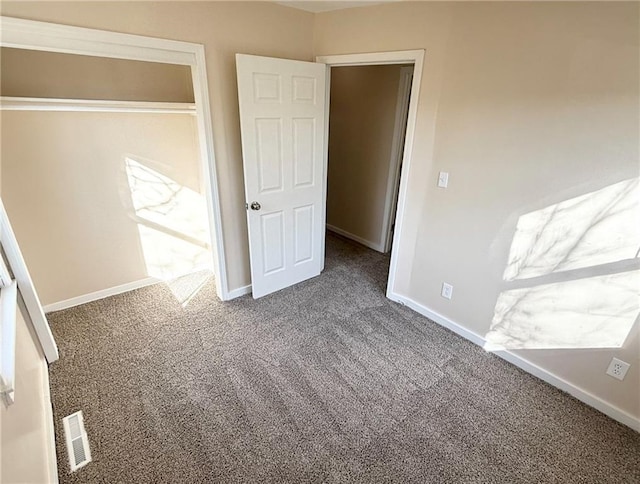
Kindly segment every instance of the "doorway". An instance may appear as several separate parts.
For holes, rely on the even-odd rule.
[[[396,143],[397,152],[403,152],[401,168],[397,169],[400,181],[387,290],[388,297],[392,296],[397,267],[398,244],[401,240],[403,211],[405,206],[407,175],[411,158],[424,50],[329,56],[318,57],[315,63],[240,54],[236,55],[246,201],[253,297],[257,298],[316,276],[324,269],[328,171],[328,135],[329,129],[331,68],[341,66],[409,65],[414,66],[408,105],[404,150],[400,149],[401,140]],[[392,196],[386,197],[387,213],[393,212],[395,177],[387,177],[384,184],[392,186],[388,191]],[[390,230],[391,216],[386,224]]]
[[[344,66],[363,66],[396,64],[414,66],[410,85],[406,126],[401,160],[398,169],[398,185],[393,232],[390,243],[391,247],[389,273],[386,293],[387,297],[393,299],[395,291],[395,281],[399,270],[398,266],[399,254],[402,249],[402,245],[404,214],[407,202],[407,195],[408,175],[411,169],[417,113],[425,50],[413,50],[409,51],[402,51],[371,53],[317,56],[316,61],[328,65],[327,77],[330,81],[332,68]],[[330,107],[327,101],[326,106],[327,113],[326,120],[327,124],[326,129],[328,134],[329,112]],[[328,140],[325,149],[325,168],[328,163]]]
[[[399,184],[399,176],[405,137],[413,69],[413,65],[369,65],[359,66],[336,67],[331,70],[331,78],[327,198],[327,230],[348,238],[379,252],[386,253],[390,251]]]

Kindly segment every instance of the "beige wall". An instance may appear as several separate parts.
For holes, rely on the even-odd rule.
[[[382,233],[388,180],[390,175],[390,162],[395,121],[401,65],[385,66],[368,66],[331,68],[331,104],[330,108],[327,219],[328,224],[366,241],[382,250],[387,235]]]
[[[53,445],[52,411],[48,383],[47,364],[36,337],[18,310],[16,340],[16,387],[14,404],[7,408],[0,402],[0,483],[25,483],[34,484],[51,483],[58,477],[50,474],[55,468],[55,452]]]
[[[591,325],[594,300],[602,304],[599,309],[614,318],[623,315],[626,329],[637,315],[638,272],[622,272],[626,280],[616,295],[627,294],[626,307],[613,299],[602,301],[602,293],[617,282],[585,284],[604,271],[620,273],[616,263],[597,267],[585,260],[583,269],[566,279],[578,278],[575,284],[546,285],[562,279],[552,274],[528,281],[504,281],[504,274],[519,217],[638,176],[639,40],[638,3],[512,3],[478,4],[426,3],[385,5],[316,15],[315,48],[316,55],[425,48],[426,52],[414,148],[408,187],[408,200],[402,245],[398,247],[400,274],[395,290],[485,338],[489,334],[501,293],[520,286],[539,289],[528,294],[522,309],[514,306],[503,322],[529,326],[533,340],[549,329],[574,336],[575,349],[567,349],[566,336],[560,349],[529,349],[517,351],[524,358],[630,414],[640,418],[640,345],[637,320],[620,349],[590,349],[572,329],[578,320]],[[633,364],[624,382],[618,382],[604,374],[612,355]],[[597,232],[597,223],[578,210],[566,223],[585,224]],[[449,189],[435,187],[439,170],[450,172]],[[454,285],[453,301],[439,296],[443,280]],[[635,257],[633,250],[628,250],[614,259]],[[566,234],[552,234],[560,245]],[[607,238],[596,235],[591,241],[597,244]],[[559,335],[548,337],[551,348]]]
[[[157,275],[150,272],[154,263],[150,259],[148,241],[139,230],[149,226],[134,219],[132,180],[127,176],[125,164],[127,156],[140,161],[148,168],[195,192],[199,192],[199,157],[195,117],[187,114],[164,114],[4,111],[2,115],[2,198],[41,300],[46,305]],[[167,238],[155,230],[152,233],[160,244]]]
[[[83,99],[103,99],[137,101],[194,102],[190,68],[186,66],[105,58],[8,48],[1,48],[0,53],[1,66],[0,70],[1,78],[0,87],[2,96],[37,97]]]
[[[212,111],[215,152],[218,168],[224,237],[230,289],[238,288],[250,284],[250,274],[243,180],[235,64],[235,53],[243,53],[312,61],[313,14],[294,9],[261,2],[21,2],[3,1],[0,7],[1,15],[72,25],[200,43],[205,45],[209,91]]]

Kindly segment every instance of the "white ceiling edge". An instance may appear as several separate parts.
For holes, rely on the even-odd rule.
[[[286,1],[274,2],[280,5],[294,8],[314,13],[319,13],[343,9],[376,5],[384,3],[390,3],[399,0],[373,1],[336,1],[332,0],[320,1],[311,0],[307,1],[303,0],[297,1]]]

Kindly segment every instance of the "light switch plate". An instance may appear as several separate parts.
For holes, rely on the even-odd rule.
[[[442,285],[441,296],[447,299],[452,299],[453,286],[452,285],[445,282]]]
[[[439,172],[438,183],[438,187],[445,188],[448,186],[449,173],[447,172]]]

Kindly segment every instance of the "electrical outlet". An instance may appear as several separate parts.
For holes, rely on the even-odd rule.
[[[442,285],[441,296],[447,299],[452,299],[453,287],[452,285],[445,282]]]
[[[621,381],[624,380],[626,374],[630,366],[630,364],[616,358],[612,358],[611,362],[606,372],[609,375]]]

